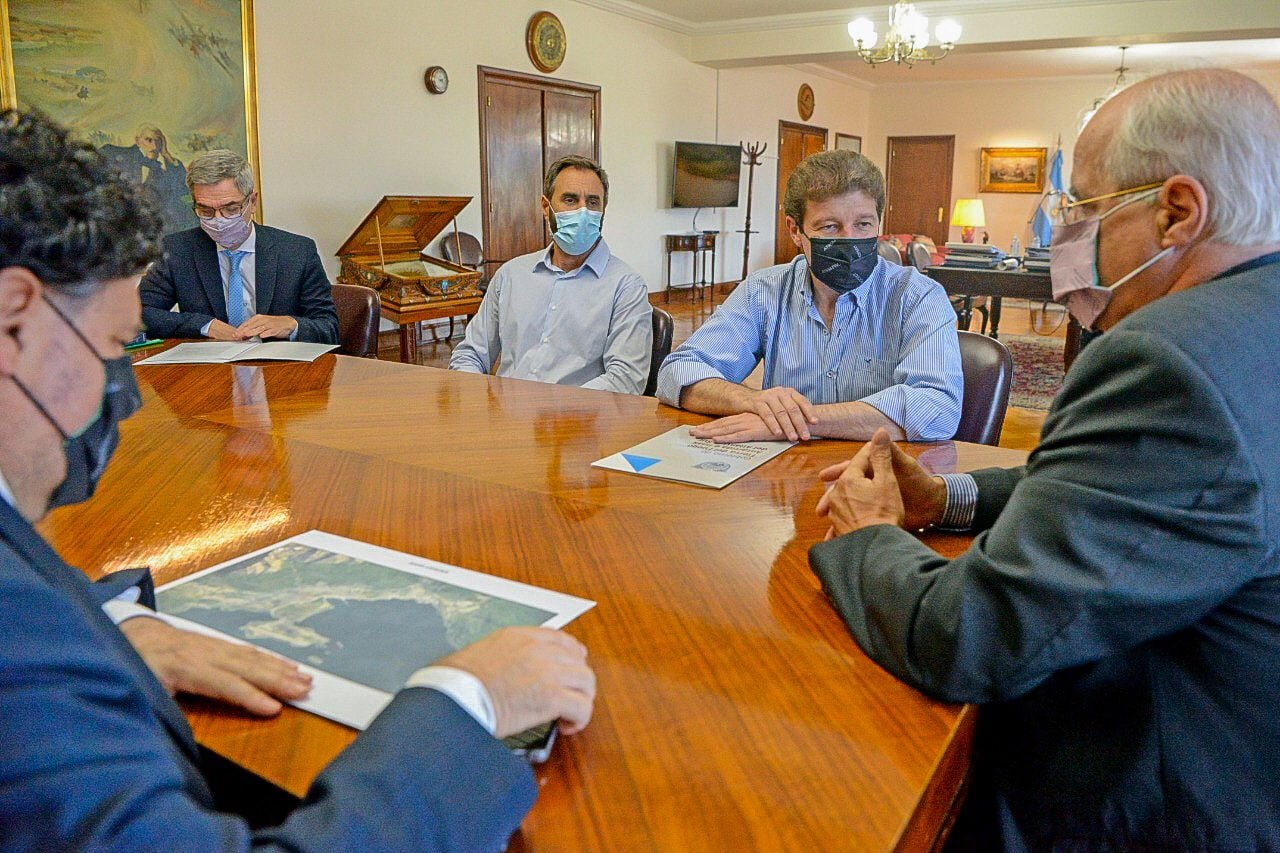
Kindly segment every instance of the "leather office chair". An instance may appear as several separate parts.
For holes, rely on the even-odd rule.
[[[1008,349],[997,340],[984,335],[965,331],[957,331],[964,384],[961,417],[954,440],[994,446],[998,444],[1008,406],[1013,376],[1013,359]]]
[[[652,327],[653,333],[652,356],[648,380],[643,392],[643,396],[655,396],[659,370],[663,361],[671,353],[673,334],[673,317],[663,309],[655,307],[652,310]]]
[[[896,247],[886,240],[879,240],[877,243],[877,253],[887,261],[899,265],[903,263],[901,255]]]
[[[932,254],[924,243],[913,241],[907,244],[908,261],[920,272],[927,275],[926,269],[932,264]],[[981,332],[985,334],[989,318],[987,303],[988,297],[971,297],[971,310],[976,310],[982,315]],[[950,296],[949,299],[957,315],[958,320],[964,318],[964,310],[965,296]]]
[[[483,295],[487,290],[488,282],[484,274],[484,256],[480,242],[472,233],[460,232],[443,234],[440,240],[440,251],[443,258],[449,262],[476,269],[482,273],[477,287]],[[455,318],[450,316],[449,339],[453,338]]]
[[[331,289],[338,319],[339,353],[360,357],[377,358],[379,321],[380,317],[380,300],[377,292],[367,287],[343,284],[334,284]]]

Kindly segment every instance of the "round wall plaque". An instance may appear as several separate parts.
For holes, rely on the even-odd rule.
[[[808,121],[813,115],[815,104],[814,92],[807,83],[800,86],[797,97],[797,106],[800,117],[802,121]]]
[[[558,69],[564,60],[567,48],[567,37],[561,21],[551,12],[542,11],[533,15],[529,20],[526,33],[526,44],[529,57],[534,66],[544,73],[550,73]]]

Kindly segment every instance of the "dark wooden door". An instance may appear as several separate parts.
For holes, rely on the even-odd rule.
[[[948,240],[955,136],[927,136],[923,137],[890,137],[888,141],[887,200],[883,232],[889,234],[927,234],[939,247]]]
[[[828,129],[780,121],[778,145],[777,202],[775,221],[775,263],[786,263],[792,260],[799,251],[791,240],[783,207],[786,182],[794,169],[804,158],[820,151],[826,150]]]
[[[561,157],[573,153],[599,160],[599,127],[600,87],[479,66],[481,161],[481,196],[484,236],[485,275],[490,277],[503,262],[546,246],[549,238],[540,210],[543,176],[548,165]]]

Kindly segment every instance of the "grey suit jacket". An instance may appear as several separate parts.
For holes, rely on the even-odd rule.
[[[948,562],[902,529],[877,525],[813,547],[810,562],[861,647],[886,669],[930,695],[953,701],[982,703],[967,824],[980,847],[1089,849],[1162,845],[1183,848],[1280,849],[1280,376],[1275,318],[1280,315],[1280,253],[1188,290],[1165,297],[1128,317],[1088,347],[1072,368],[1025,469],[979,472],[978,534],[968,552]]]
[[[149,336],[165,338],[201,338],[201,331],[213,318],[227,322],[226,299],[219,270],[216,244],[198,227],[164,237],[164,257],[143,276],[140,293],[144,323]],[[338,322],[329,282],[312,239],[267,226],[256,225],[256,305],[258,314],[293,317],[298,323],[296,341],[338,344]]]

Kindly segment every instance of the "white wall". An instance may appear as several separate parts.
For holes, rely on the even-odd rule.
[[[260,151],[265,222],[314,237],[331,272],[336,273],[334,253],[383,194],[468,195],[476,197],[459,218],[460,229],[481,235],[477,65],[485,65],[535,73],[525,52],[524,33],[528,18],[545,5],[539,0],[486,0],[406,2],[399,0],[268,0],[255,4],[259,89]],[[554,77],[602,85],[601,153],[612,183],[605,232],[612,249],[640,272],[654,289],[660,287],[661,234],[688,229],[688,213],[669,209],[670,153],[674,139],[711,140],[715,123],[715,71],[686,60],[683,36],[573,2],[556,7],[568,35],[567,58]],[[425,67],[439,64],[450,73],[450,87],[445,95],[428,95],[421,81]]]
[[[978,193],[981,147],[1048,147],[1050,157],[1060,134],[1064,150],[1064,183],[1069,187],[1071,155],[1084,115],[1094,99],[1110,91],[1114,76],[1038,80],[889,85],[872,90],[870,130],[863,149],[883,169],[888,136],[956,135],[952,198],[982,198],[988,226],[978,230],[977,240],[986,229],[992,242],[1007,251],[1016,233],[1024,246],[1028,245],[1030,217],[1038,197],[1030,194]],[[1275,69],[1244,69],[1280,97],[1280,65]],[[960,229],[952,227],[950,239],[960,240]]]
[[[792,67],[770,66],[720,70],[719,75],[719,141],[727,143],[746,142],[763,142],[769,145],[755,174],[751,227],[760,233],[752,235],[750,271],[773,265],[775,225],[778,140],[778,121],[782,120],[828,128],[828,147],[834,147],[836,132],[864,137],[865,147],[872,96],[871,87],[853,83],[840,82]],[[721,280],[737,280],[742,272],[742,234],[725,234],[717,278]],[[745,218],[747,172],[744,167],[740,207],[716,212],[719,216],[717,225],[723,232],[742,229]],[[808,83],[815,92],[815,109],[810,119],[802,122],[797,112],[796,97],[802,83]],[[699,229],[704,228],[705,213],[699,219]]]

